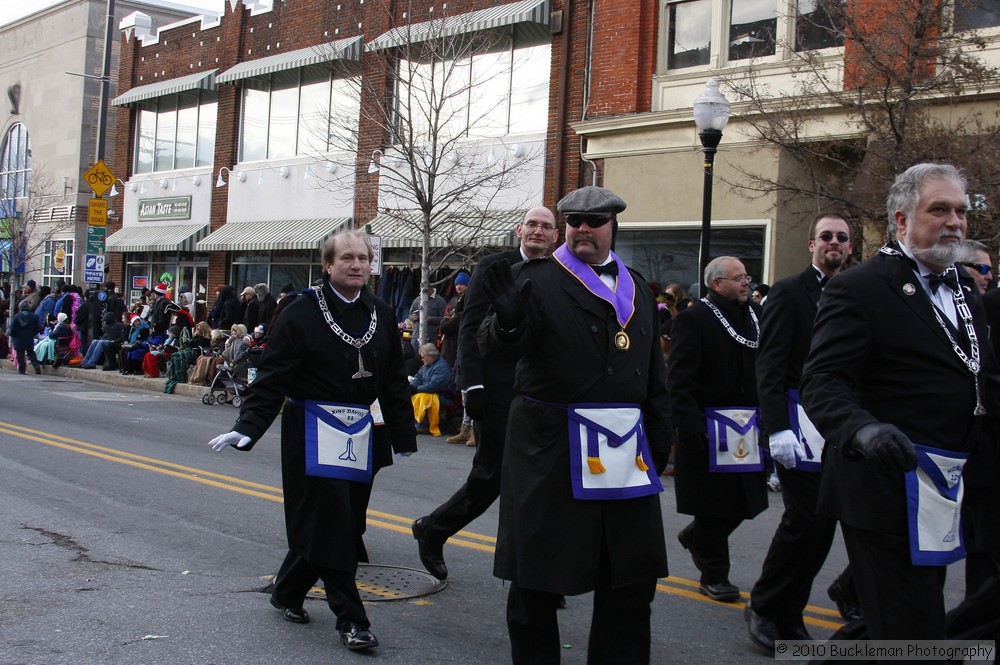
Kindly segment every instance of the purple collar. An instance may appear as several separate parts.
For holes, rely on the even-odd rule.
[[[589,265],[577,258],[568,248],[568,243],[563,243],[552,255],[556,262],[572,275],[590,292],[608,303],[614,308],[619,325],[624,329],[635,312],[635,284],[625,264],[611,251],[610,257],[618,264],[618,273],[615,289],[609,288]]]

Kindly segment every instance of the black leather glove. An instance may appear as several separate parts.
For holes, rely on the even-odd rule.
[[[909,471],[915,468],[917,464],[917,453],[913,443],[894,425],[883,423],[871,423],[861,427],[843,447],[846,454],[854,453],[859,454],[866,459],[877,459],[890,469]]]
[[[532,287],[531,280],[526,280],[519,289],[514,281],[509,262],[506,259],[492,263],[487,269],[483,283],[483,288],[493,308],[498,324],[506,330],[512,330],[518,326],[526,316],[528,305],[528,299]]]
[[[477,388],[467,392],[464,397],[464,408],[467,415],[474,420],[480,420],[486,417],[487,404],[485,394],[485,390],[481,388]]]

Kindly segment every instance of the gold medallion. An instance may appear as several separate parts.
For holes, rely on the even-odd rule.
[[[627,334],[623,331],[619,331],[615,336],[614,341],[616,348],[620,351],[627,351],[630,347],[630,340]]]

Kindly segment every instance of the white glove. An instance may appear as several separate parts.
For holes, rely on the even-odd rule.
[[[214,438],[208,443],[216,453],[232,445],[234,445],[238,448],[244,448],[251,442],[251,438],[238,432],[232,431]]]
[[[769,436],[769,448],[772,459],[787,469],[791,469],[795,467],[797,462],[796,456],[804,459],[806,455],[804,446],[791,430],[783,430]]]

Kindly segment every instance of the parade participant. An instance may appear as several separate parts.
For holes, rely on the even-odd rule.
[[[985,413],[1000,413],[994,361],[978,291],[965,271],[955,265],[967,228],[966,179],[951,165],[918,164],[898,176],[889,191],[887,205],[890,239],[875,257],[831,280],[824,290],[801,383],[804,407],[825,440],[819,514],[839,520],[870,639],[945,639],[945,607],[943,589],[946,566],[964,555],[956,530],[962,493],[962,468],[967,455],[979,446]]]
[[[678,434],[674,471],[677,511],[695,518],[677,536],[682,546],[689,551],[700,574],[699,592],[717,601],[733,601],[739,599],[739,589],[730,582],[729,535],[746,519],[751,519],[768,507],[762,459],[757,444],[757,396],[755,366],[759,336],[759,306],[749,300],[749,286],[752,280],[740,259],[725,255],[708,262],[703,277],[709,295],[676,315],[671,330],[672,343],[666,371],[672,418]]]
[[[985,294],[988,290],[990,284],[993,280],[993,259],[987,246],[977,241],[968,241],[966,245],[970,255],[967,260],[958,261],[965,269],[967,273],[975,282],[980,294]]]
[[[232,431],[209,442],[216,451],[230,446],[249,451],[282,410],[282,483],[289,550],[276,578],[270,601],[290,622],[307,623],[310,618],[302,606],[306,595],[318,578],[324,581],[328,605],[336,615],[340,640],[352,651],[378,647],[355,581],[359,561],[368,561],[363,539],[372,479],[377,470],[392,463],[392,450],[406,456],[417,449],[399,336],[391,309],[367,290],[373,250],[364,233],[346,230],[327,239],[321,251],[326,282],[306,291],[286,308],[271,332],[252,387]],[[369,409],[377,400],[381,410]]]
[[[592,186],[572,191],[557,204],[567,224],[566,241],[549,260],[522,262],[513,274],[507,261],[492,263],[482,285],[496,313],[486,320],[482,342],[490,352],[508,349],[519,358],[514,385],[517,395],[511,403],[501,485],[500,516],[494,574],[510,582],[506,617],[514,664],[559,663],[561,649],[556,612],[563,596],[594,592],[587,663],[650,663],[650,608],[658,578],[668,574],[659,497],[662,487],[657,476],[666,465],[671,439],[662,358],[657,336],[658,310],[644,278],[631,270],[611,251],[618,216],[626,202],[607,189]]]
[[[840,272],[851,253],[850,227],[843,217],[836,213],[821,213],[810,225],[808,246],[813,262],[802,272],[779,281],[770,289],[763,312],[756,370],[763,433],[767,434],[770,454],[775,463],[780,481],[784,511],[745,611],[750,637],[755,643],[773,652],[775,640],[810,640],[801,615],[808,602],[813,582],[827,557],[836,529],[836,521],[815,515],[820,483],[822,443],[799,404],[799,381],[812,336],[812,328],[821,293],[829,279]],[[846,571],[830,588],[835,601],[849,619],[859,618],[852,577]]]
[[[467,480],[452,497],[427,516],[421,517],[412,524],[412,531],[418,542],[420,561],[432,575],[443,580],[449,575],[443,556],[444,542],[486,511],[500,495],[501,469],[509,408],[514,395],[514,370],[517,358],[503,354],[482,354],[477,342],[477,333],[490,305],[482,285],[485,272],[493,262],[506,261],[511,265],[544,257],[552,250],[558,237],[556,222],[550,210],[542,206],[529,210],[514,229],[520,242],[518,248],[488,256],[480,261],[471,279],[465,297],[459,333],[459,356],[462,362],[458,378],[465,411],[475,422],[477,448]]]

